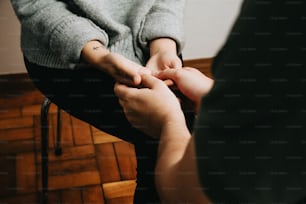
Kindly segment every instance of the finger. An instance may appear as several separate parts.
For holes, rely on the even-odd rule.
[[[122,95],[125,91],[124,92],[125,88],[125,85],[124,85],[120,83],[115,83],[114,88],[114,92],[120,99]]]
[[[139,86],[135,84],[139,84],[141,83],[136,83],[137,81],[141,81],[141,77],[140,76],[138,77],[134,77],[134,79],[128,78],[129,77],[124,77],[120,76],[122,77],[118,77],[117,76],[116,81],[122,84],[124,84],[131,87],[135,87]]]
[[[143,87],[144,87],[152,89],[153,88],[162,81],[153,76],[149,75],[142,75],[142,83]]]
[[[140,67],[140,65],[137,73],[137,74],[134,78],[134,85],[139,86],[141,83],[141,75],[145,75],[144,74],[148,75],[152,75],[152,74],[151,70],[145,67]]]
[[[127,66],[122,68],[122,72],[125,74],[122,74],[123,76],[127,81],[129,85],[138,86],[141,82],[141,73],[143,72],[147,72],[144,67],[137,65],[139,64],[133,63],[131,63]]]
[[[176,69],[168,69],[161,71],[157,76],[159,79],[164,80],[169,79],[175,82],[175,75],[176,75],[178,70]]]
[[[140,85],[141,81],[141,75],[140,74],[136,74],[133,78],[133,85],[136,86]]]
[[[179,89],[178,88],[174,82],[172,80],[168,79],[166,80],[164,80],[164,82],[169,88],[171,90],[174,92],[175,92]]]
[[[123,109],[124,113],[125,111],[125,107],[126,101],[122,99],[118,98],[120,99],[118,100],[120,105]]]
[[[137,86],[141,83],[141,77],[140,73],[139,73],[134,70],[129,70],[127,74],[130,75],[126,78],[128,82],[128,85]]]
[[[167,80],[164,80],[164,83],[169,87],[173,86],[174,84],[175,83],[171,80],[169,79],[165,79]]]
[[[114,87],[114,92],[120,100],[122,100],[126,101],[127,99],[127,95],[131,93],[134,88],[126,86],[125,84],[117,83],[116,83]]]

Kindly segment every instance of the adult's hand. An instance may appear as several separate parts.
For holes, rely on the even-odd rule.
[[[125,113],[127,118],[134,127],[137,128],[148,135],[154,138],[159,138],[164,127],[168,127],[172,125],[176,125],[180,126],[185,124],[185,119],[180,106],[179,102],[176,97],[164,82],[150,75],[142,75],[142,82],[143,88],[139,88],[129,87],[123,84],[116,83],[114,90]]]
[[[163,80],[167,80],[168,79],[172,80],[175,84],[176,88],[184,95],[188,98],[195,103],[196,109],[198,112],[199,107],[202,97],[203,97],[208,94],[208,93],[212,87],[214,82],[213,80],[207,77],[198,70],[194,68],[186,67],[182,69],[167,69],[159,73],[157,77]]]

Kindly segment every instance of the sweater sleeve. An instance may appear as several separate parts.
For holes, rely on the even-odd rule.
[[[88,19],[79,16],[71,11],[69,5],[61,1],[55,0],[38,0],[34,1],[28,0],[11,0],[15,12],[20,21],[23,30],[26,30],[31,33],[35,40],[43,44],[48,49],[55,53],[65,62],[75,63],[79,61],[82,48],[89,40],[98,40],[102,43],[107,46],[108,42],[108,38],[107,34]]]
[[[147,46],[148,42],[156,38],[165,37],[171,38],[175,40],[177,44],[179,54],[182,50],[183,46],[183,20],[185,4],[185,0],[156,0],[154,5],[152,7],[149,12],[146,16],[145,20],[143,23],[142,31],[140,34],[140,43],[144,48]]]

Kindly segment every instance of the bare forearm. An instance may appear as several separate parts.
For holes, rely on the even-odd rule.
[[[141,81],[141,76],[140,78],[141,73],[149,73],[144,67],[130,60],[119,54],[113,53],[111,52],[98,41],[90,41],[83,47],[81,55],[83,59],[92,65],[96,68],[108,74],[114,78],[118,82],[132,86],[138,86]]]
[[[166,52],[170,52],[174,54],[178,53],[177,52],[177,49],[176,42],[173,40],[169,38],[157,38],[159,39],[152,40],[150,43],[150,55],[153,56],[154,54]]]
[[[179,163],[183,156],[187,145],[191,137],[189,132],[185,124],[175,124],[167,125],[162,131],[158,153],[158,159],[156,169],[156,180],[157,188],[162,199],[166,203],[171,203],[175,201],[180,201],[175,199],[180,199],[177,193],[180,191],[179,184],[179,179],[177,179],[177,174],[179,170]]]
[[[195,152],[194,140],[189,131],[184,123],[178,123],[165,126],[162,130],[156,172],[156,182],[158,191],[164,204],[180,203],[209,204],[211,203],[204,193],[203,189],[199,181],[197,166],[197,159]]]
[[[101,42],[97,41],[90,41],[83,47],[81,55],[83,59],[89,63],[94,66],[99,66],[99,62],[100,63],[102,58],[109,54],[109,50],[105,47],[104,46]]]

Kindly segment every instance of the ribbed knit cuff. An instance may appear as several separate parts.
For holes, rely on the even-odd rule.
[[[142,26],[140,35],[139,36],[139,41],[142,47],[147,47],[149,42],[154,39],[163,37],[172,38],[177,44],[177,49],[180,54],[182,50],[184,45],[184,40],[182,24],[179,19],[174,19],[174,15],[158,15],[158,13],[155,14],[150,16],[150,18],[146,18]]]
[[[106,33],[101,29],[95,25],[89,20],[83,18],[72,16],[74,17],[69,17],[62,23],[56,27],[51,36],[52,36],[49,42],[51,50],[59,55],[61,59],[65,62],[70,63],[75,63],[79,62],[81,51],[87,42],[93,40],[97,40],[106,46],[108,45],[108,37]]]

